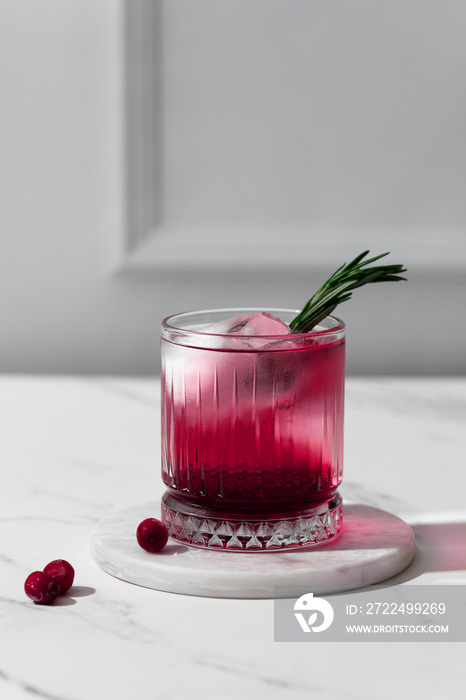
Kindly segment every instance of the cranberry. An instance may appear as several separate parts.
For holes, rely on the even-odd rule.
[[[41,571],[35,571],[28,576],[24,585],[25,594],[37,604],[45,604],[50,602],[56,598],[60,593],[60,588],[57,582],[48,573]]]
[[[60,595],[66,593],[71,587],[74,580],[75,572],[70,563],[65,560],[58,559],[51,562],[44,567],[44,572],[50,575],[55,580],[59,587],[60,591]]]
[[[168,540],[168,531],[165,525],[160,521],[154,518],[148,518],[140,523],[137,529],[136,535],[138,543],[144,550],[152,553],[157,552],[164,548]]]

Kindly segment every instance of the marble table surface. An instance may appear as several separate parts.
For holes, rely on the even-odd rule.
[[[276,643],[273,638],[273,600],[233,600],[176,595],[126,583],[103,572],[90,556],[90,539],[98,521],[113,510],[160,498],[163,488],[160,477],[160,385],[156,379],[17,377],[0,377],[0,454],[2,482],[0,493],[0,635],[0,697],[4,700],[33,697],[54,700],[145,700],[185,698],[306,698],[351,700],[464,698],[466,643]],[[416,555],[411,565],[394,579],[415,584],[466,584],[466,457],[466,380],[426,378],[348,379],[346,388],[345,463],[342,498],[389,511],[412,525],[416,538]],[[56,558],[69,559],[77,572],[71,593],[49,606],[34,605],[22,592],[26,576]]]

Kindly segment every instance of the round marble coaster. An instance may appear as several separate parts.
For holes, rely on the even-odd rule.
[[[93,535],[91,545],[92,555],[102,569],[113,576],[131,583],[167,592],[210,597],[264,599],[279,597],[281,593],[273,591],[275,586],[296,586],[298,596],[305,585],[315,594],[325,594],[349,590],[383,581],[398,573],[408,566],[414,555],[414,536],[410,527],[403,521],[390,513],[368,506],[354,504],[344,505],[343,526],[340,535],[327,544],[295,550],[251,553],[219,550],[215,551],[189,547],[171,540],[161,552],[154,554],[147,553],[138,546],[135,534],[138,524],[147,517],[159,517],[160,504],[146,503],[112,513],[99,523]],[[286,598],[295,594],[291,587],[286,593]]]

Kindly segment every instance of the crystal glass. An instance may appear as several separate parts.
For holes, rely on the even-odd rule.
[[[223,309],[179,314],[168,317],[162,322],[162,477],[167,488],[162,500],[162,517],[172,538],[189,545],[231,551],[269,551],[321,544],[336,536],[342,525],[342,502],[337,490],[342,478],[344,389],[345,373],[345,325],[340,319],[328,317],[309,333],[270,336],[232,335],[203,331],[207,325],[259,311],[255,309]],[[269,313],[288,324],[296,315],[295,310],[265,309]]]

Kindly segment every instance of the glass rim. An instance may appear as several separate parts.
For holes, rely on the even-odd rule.
[[[271,308],[243,307],[201,309],[193,311],[183,312],[172,314],[164,318],[161,323],[161,328],[170,331],[174,331],[178,334],[199,336],[202,337],[249,338],[258,338],[279,339],[285,337],[283,334],[265,334],[244,336],[224,333],[211,333],[194,329],[185,328],[172,324],[173,320],[182,317],[196,316],[204,314],[231,312],[236,316],[254,312],[263,312],[275,315],[273,312],[279,312],[291,313],[297,315],[302,310],[297,310],[286,308],[279,308],[275,307]],[[331,319],[337,324],[330,328],[321,328],[317,330],[313,329],[307,332],[289,334],[296,339],[300,338],[319,337],[330,335],[340,332],[345,331],[345,324],[343,320],[330,314],[324,318]]]

